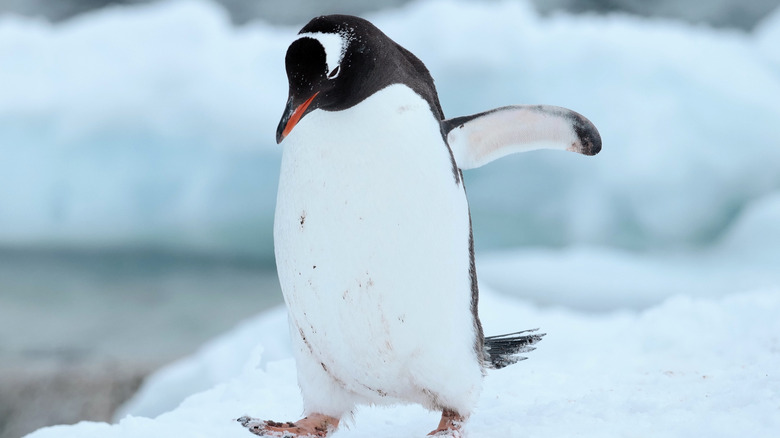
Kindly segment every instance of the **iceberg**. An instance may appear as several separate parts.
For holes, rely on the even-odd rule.
[[[436,80],[445,114],[452,117],[510,104],[548,103],[574,109],[590,118],[603,134],[604,152],[594,160],[546,150],[509,158],[466,173],[477,247],[485,250],[529,245],[554,248],[583,244],[613,246],[633,251],[707,247],[722,238],[754,201],[779,190],[780,177],[780,61],[775,49],[780,42],[780,12],[769,16],[751,33],[692,25],[670,20],[650,20],[616,14],[605,16],[538,15],[529,4],[514,2],[487,3],[437,0],[372,14],[369,18],[426,63]],[[277,26],[260,21],[234,28],[222,8],[205,1],[171,1],[130,8],[107,8],[57,25],[15,16],[0,17],[0,184],[0,245],[7,247],[142,248],[256,258],[271,262],[271,228],[280,153],[272,137],[286,97],[283,55],[299,26]]]

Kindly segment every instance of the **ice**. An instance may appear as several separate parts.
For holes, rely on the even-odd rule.
[[[601,131],[605,150],[595,159],[546,150],[512,157],[466,173],[478,249],[490,249],[528,244],[549,247],[583,244],[615,246],[631,250],[684,249],[709,246],[723,236],[753,201],[777,191],[780,182],[780,78],[780,12],[770,16],[752,33],[714,29],[667,20],[649,20],[620,15],[539,17],[525,2],[482,2],[426,1],[367,17],[426,62],[436,80],[444,110],[450,118],[509,104],[542,103],[569,107],[589,117]],[[174,1],[140,7],[106,9],[57,26],[11,15],[0,18],[0,148],[0,245],[22,246],[109,247],[126,246],[271,258],[270,234],[279,156],[273,135],[287,95],[282,57],[299,26],[281,27],[259,22],[234,29],[222,9],[203,1]]]
[[[269,103],[286,100],[283,74],[283,52],[294,31],[261,26],[233,29],[221,9],[205,2],[175,2],[140,8],[116,8],[95,13],[59,26],[8,16],[0,18],[0,117],[0,150],[4,157],[0,170],[0,243],[19,246],[141,247],[270,257],[270,229],[277,176],[279,149],[272,146],[276,120],[282,109]]]

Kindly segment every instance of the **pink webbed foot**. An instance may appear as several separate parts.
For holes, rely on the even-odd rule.
[[[255,435],[278,438],[312,437],[313,438],[326,437],[336,430],[339,423],[339,419],[321,414],[313,414],[295,422],[285,422],[281,423],[268,420],[267,421],[259,420],[244,416],[236,420],[240,423]]]
[[[463,438],[462,426],[465,421],[464,417],[451,410],[444,410],[439,424],[437,428],[428,434],[430,436],[446,438]]]

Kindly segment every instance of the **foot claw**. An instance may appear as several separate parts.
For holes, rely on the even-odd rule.
[[[464,436],[461,430],[449,429],[444,430],[439,430],[433,431],[427,435],[436,438],[463,438]]]
[[[296,422],[277,422],[269,420],[265,421],[243,416],[237,419],[240,424],[248,429],[252,433],[259,436],[264,436],[278,438],[315,438],[326,437],[336,430],[339,422],[337,418],[327,416],[320,414],[314,414]]]
[[[463,438],[464,436],[462,428],[465,418],[453,411],[444,410],[438,428],[428,434],[428,436],[447,438]]]

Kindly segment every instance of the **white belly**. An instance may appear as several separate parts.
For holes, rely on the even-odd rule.
[[[331,112],[317,110],[305,116],[285,141],[274,228],[276,261],[281,285],[289,310],[293,335],[305,338],[306,349],[296,359],[316,361],[345,389],[375,402],[387,397],[420,402],[440,382],[481,373],[474,348],[475,334],[471,309],[468,206],[462,184],[457,182],[449,155],[427,103],[404,85],[392,85],[347,111]]]

